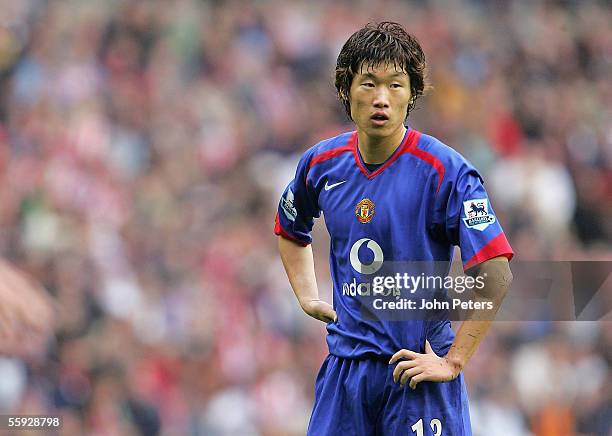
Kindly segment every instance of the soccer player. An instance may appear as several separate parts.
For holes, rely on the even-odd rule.
[[[301,307],[308,315],[327,323],[329,353],[320,370],[315,385],[315,402],[308,430],[308,435],[471,435],[466,389],[461,372],[491,325],[491,316],[474,310],[455,335],[447,318],[391,320],[387,312],[364,308],[372,294],[368,285],[385,264],[414,261],[451,263],[454,245],[460,245],[464,269],[468,275],[483,277],[484,286],[476,292],[479,300],[492,302],[495,313],[512,279],[508,264],[513,252],[491,207],[479,173],[465,158],[443,143],[404,124],[417,98],[424,93],[426,60],[418,41],[395,22],[366,25],[347,40],[337,59],[335,83],[339,98],[357,129],[323,141],[308,149],[299,161],[295,177],[281,197],[274,230],[279,237],[280,254],[290,282]],[[310,243],[313,224],[322,211],[331,238],[330,265],[333,284],[333,307],[319,298]]]

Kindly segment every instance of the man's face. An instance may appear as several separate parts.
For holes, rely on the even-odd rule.
[[[402,126],[406,116],[408,105],[411,99],[410,82],[409,76],[405,72],[398,70],[392,65],[382,65],[372,68],[365,64],[353,78],[350,90],[350,102],[351,116],[360,131],[364,132],[371,137],[382,137],[389,136]]]

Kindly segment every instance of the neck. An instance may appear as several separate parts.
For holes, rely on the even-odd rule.
[[[374,137],[367,135],[367,133],[363,131],[358,131],[358,147],[364,162],[368,164],[380,164],[386,161],[401,144],[407,129],[404,125],[400,125],[400,127],[389,136],[380,137],[378,136]]]

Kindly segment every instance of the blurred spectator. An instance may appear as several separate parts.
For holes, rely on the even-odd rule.
[[[53,333],[53,302],[44,289],[5,261],[0,260],[0,353],[17,356],[39,355],[45,351],[45,343]]]

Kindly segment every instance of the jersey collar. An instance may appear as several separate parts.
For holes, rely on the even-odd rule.
[[[415,147],[418,137],[415,130],[407,126],[407,130],[401,143],[391,155],[387,159],[383,164],[374,171],[370,172],[365,166],[364,164],[358,148],[358,140],[357,131],[353,132],[349,142],[352,149],[355,161],[361,172],[370,180],[372,179],[382,172],[402,154]]]

